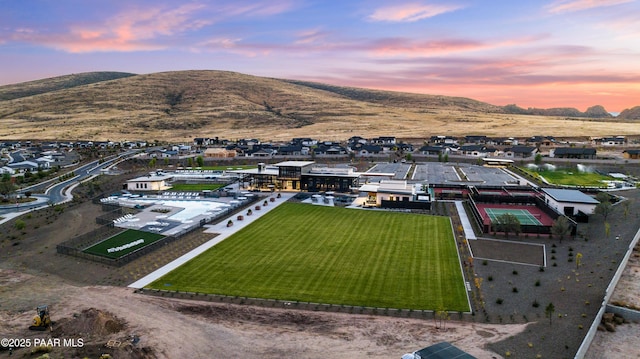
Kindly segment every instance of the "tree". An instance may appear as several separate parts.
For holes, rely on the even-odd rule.
[[[536,165],[540,165],[542,162],[542,155],[539,153],[537,153],[534,158],[534,162]]]
[[[442,152],[439,152],[438,155],[438,162],[443,162],[443,156]]]
[[[189,167],[193,167],[193,158],[191,157],[190,156],[187,160],[187,166]]]
[[[521,230],[521,224],[517,217],[510,213],[504,213],[496,218],[496,224],[498,230],[504,232],[507,238],[509,233],[514,232],[517,236]]]
[[[8,181],[4,182],[0,182],[0,194],[4,197],[9,197],[16,189],[15,185],[12,183]]]
[[[555,235],[559,236],[561,242],[565,235],[569,234],[571,229],[571,226],[568,220],[565,216],[559,216],[553,223],[551,229],[552,234]]]
[[[4,173],[2,176],[2,180],[0,181],[5,182],[10,182],[11,180],[11,174],[9,173]]]
[[[576,256],[576,266],[577,270],[581,265],[581,261],[583,256],[581,253],[577,253]]]
[[[612,213],[613,207],[609,199],[609,195],[601,191],[595,198],[600,202],[595,207],[594,212],[595,214],[603,216],[604,221],[607,222],[607,217]]]
[[[204,160],[202,156],[198,156],[197,155],[196,160],[198,167],[203,167],[204,163]]]
[[[554,303],[549,303],[545,309],[545,314],[550,320],[550,325],[552,325],[552,321],[553,313],[555,312],[555,308],[553,304]]]
[[[445,153],[443,159],[445,163],[449,161],[449,157],[448,153]]]
[[[627,200],[623,203],[624,212],[624,216],[626,219],[629,213],[630,203],[630,202],[631,201]]]
[[[441,307],[441,308],[437,310],[435,314],[437,315],[435,316],[436,322],[436,329],[441,329],[446,330],[446,322],[449,318],[449,314],[446,310]]]
[[[156,165],[157,160],[154,156],[149,162],[149,166],[150,168],[154,168]]]

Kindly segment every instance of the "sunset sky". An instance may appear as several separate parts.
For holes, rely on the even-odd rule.
[[[234,71],[253,75],[316,81],[340,85],[443,95],[468,97],[498,105],[516,104],[522,107],[575,107],[583,111],[597,103],[614,113],[640,104],[640,0],[428,0],[424,1],[328,0],[183,1],[145,0],[0,0],[0,85],[88,71],[121,71],[141,74],[163,71],[202,69]]]

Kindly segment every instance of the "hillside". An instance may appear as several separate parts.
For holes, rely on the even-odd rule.
[[[640,133],[634,124],[608,119],[574,118],[508,114],[503,108],[471,99],[341,87],[307,82],[259,77],[224,71],[178,71],[138,75],[115,73],[96,73],[70,76],[0,87],[0,93],[5,95],[0,101],[0,138],[11,139],[169,140],[186,141],[196,137],[244,138],[249,137],[280,140],[308,136],[326,139],[345,139],[355,135],[368,136],[394,135],[403,138],[420,138],[438,134],[460,135],[479,134],[498,136],[562,135],[583,136],[610,134],[624,135]]]
[[[117,72],[90,72],[88,73],[74,74],[39,80],[4,86],[0,86],[0,101],[9,100],[36,95],[44,93],[72,88],[77,86],[81,86],[99,82],[112,80],[132,76],[136,74]]]
[[[618,119],[625,120],[640,120],[640,106],[635,106],[634,108],[628,109],[623,110],[617,117]]]

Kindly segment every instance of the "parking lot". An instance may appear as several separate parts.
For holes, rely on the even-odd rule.
[[[449,163],[432,162],[428,163],[419,163],[414,165],[406,163],[378,163],[365,173],[377,174],[382,178],[386,178],[382,174],[390,174],[387,178],[397,180],[406,180],[410,182],[427,182],[430,184],[469,184],[495,186],[516,185],[520,182],[518,179],[510,174],[499,168],[487,167],[477,165],[462,163]]]

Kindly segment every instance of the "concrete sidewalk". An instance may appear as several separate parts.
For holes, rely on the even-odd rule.
[[[206,251],[241,229],[250,224],[279,205],[293,197],[297,193],[284,193],[280,192],[281,197],[277,199],[276,194],[272,194],[267,200],[268,206],[262,206],[262,200],[251,207],[253,214],[247,217],[246,212],[249,208],[245,209],[243,213],[237,213],[220,221],[218,224],[204,226],[208,228],[203,232],[208,233],[219,233],[218,235],[205,243],[180,257],[151,273],[131,284],[127,287],[139,289],[144,287]],[[235,218],[240,214],[244,215],[244,220],[239,221]],[[233,220],[233,226],[227,227],[228,220]],[[255,205],[260,205],[262,210],[255,210]],[[275,202],[270,202],[269,198],[275,198]]]
[[[456,208],[458,212],[459,217],[461,221],[465,235],[465,238],[469,240],[473,240],[477,239],[474,232],[463,205],[463,201],[455,201]]]

